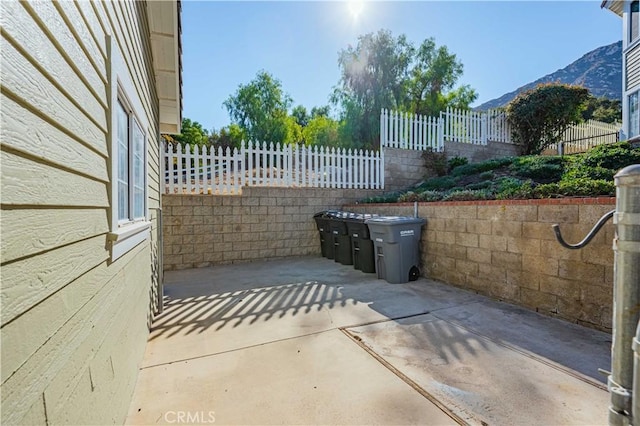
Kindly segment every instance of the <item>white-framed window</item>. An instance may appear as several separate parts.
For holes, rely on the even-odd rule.
[[[628,96],[628,106],[629,132],[628,137],[629,139],[637,137],[640,135],[640,91],[637,91]]]
[[[109,237],[112,262],[142,242],[149,238],[150,223],[148,219],[147,200],[147,154],[148,138],[145,131],[148,127],[143,107],[131,78],[129,70],[125,63],[113,37],[109,37],[109,55],[111,70],[109,77],[111,130],[109,134],[110,146],[110,199],[111,203],[110,220],[111,231]]]
[[[146,219],[146,151],[146,139],[139,123],[132,109],[126,107],[126,103],[119,98],[116,108],[117,122],[116,138],[118,163],[117,168],[118,226]]]
[[[640,17],[639,6],[640,8],[640,1],[635,0],[630,3],[629,22],[629,44],[633,43],[636,40],[640,37],[640,25],[639,21]]]

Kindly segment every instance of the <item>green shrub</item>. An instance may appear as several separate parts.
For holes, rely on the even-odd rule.
[[[506,158],[495,159],[484,161],[484,162],[468,164],[456,167],[451,173],[451,175],[456,176],[468,176],[488,171],[491,171],[508,165],[512,163],[513,159],[508,157],[504,157]]]
[[[494,196],[492,192],[487,190],[457,190],[449,193],[443,197],[443,201],[462,201],[479,200],[494,199]]]
[[[573,179],[575,180],[560,181],[558,184],[559,190],[562,195],[569,196],[587,196],[610,195],[615,195],[615,185],[613,181],[605,180],[581,179]]]
[[[447,190],[453,188],[456,184],[458,180],[456,177],[448,176],[438,177],[432,178],[426,181],[417,188],[423,190]]]
[[[506,185],[502,187],[500,191],[496,195],[496,199],[526,199],[533,198],[533,194],[534,188],[532,181],[527,181],[525,182],[521,182],[518,184],[514,182],[512,185]]]
[[[564,159],[560,156],[526,156],[517,158],[510,166],[509,170],[514,174],[521,177],[552,182],[561,179],[564,172]]]
[[[629,165],[640,163],[640,148],[633,148],[629,142],[621,142],[614,144],[607,144],[596,146],[583,155],[580,162],[582,166],[591,167],[599,167],[617,171]]]
[[[455,156],[447,161],[448,171],[449,173],[457,167],[462,166],[468,164],[468,158],[464,157]]]
[[[536,187],[533,192],[534,197],[539,198],[551,198],[561,196],[611,196],[615,195],[615,185],[613,181],[601,180],[594,180],[586,178],[567,180],[556,183],[543,184]]]
[[[412,191],[405,192],[407,193],[402,194],[397,198],[397,202],[412,202],[419,201],[419,195],[416,193]]]
[[[549,183],[545,184],[539,185],[533,189],[533,194],[532,194],[534,198],[553,198],[559,196],[560,192],[558,183]]]
[[[599,146],[584,154],[561,156],[528,156],[512,158],[508,157],[478,163],[468,164],[464,158],[454,156],[446,165],[455,166],[450,175],[428,179],[419,186],[408,191],[391,193],[365,200],[364,202],[376,203],[453,200],[517,199],[559,197],[568,196],[590,196],[615,195],[613,176],[620,169],[630,164],[640,163],[640,149],[631,147],[628,142]],[[432,158],[440,161],[445,157],[434,155],[439,153],[431,153]]]
[[[495,178],[495,174],[494,171],[484,171],[486,172],[482,172],[479,176],[480,179],[485,180],[492,180]]]
[[[360,203],[392,203],[397,202],[398,199],[400,195],[401,194],[397,192],[393,192],[391,193],[390,193],[378,196],[370,197],[360,201],[362,202]]]
[[[473,190],[485,189],[489,189],[493,187],[493,182],[490,180],[485,180],[477,183],[473,183],[466,186],[466,189]]]
[[[599,166],[593,167],[588,167],[581,164],[573,167],[569,170],[563,175],[562,180],[585,179],[583,178],[598,180],[613,180],[614,175],[616,174],[617,170],[604,168]]]
[[[493,186],[498,193],[512,189],[516,189],[522,185],[523,181],[517,178],[513,177],[501,177],[493,182]]]
[[[640,163],[640,149],[636,148],[632,148],[628,141],[614,144],[602,145],[593,148],[585,154],[574,156],[572,160],[568,165],[568,169],[562,179],[566,181],[568,180],[588,178],[594,180],[613,180],[613,176],[621,169],[632,164]]]
[[[439,201],[443,199],[444,195],[442,192],[436,191],[432,191],[428,190],[423,192],[418,195],[419,201],[431,202],[435,201]]]

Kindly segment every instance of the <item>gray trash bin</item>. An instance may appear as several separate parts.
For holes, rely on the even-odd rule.
[[[374,244],[375,256],[375,265],[378,278],[384,279],[390,283],[404,283],[415,280],[419,277],[420,273],[419,267],[420,263],[419,246],[421,235],[421,227],[426,222],[423,218],[388,216],[369,218],[364,222],[369,226],[370,237]]]

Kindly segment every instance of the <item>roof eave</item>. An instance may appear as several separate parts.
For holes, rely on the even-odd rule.
[[[601,4],[601,8],[605,8],[608,9],[614,13],[621,17],[623,16],[624,5],[624,1],[618,0],[604,0]]]
[[[181,5],[179,0],[172,1],[146,1],[148,13],[150,37],[153,59],[153,65],[159,102],[159,125],[161,133],[174,134],[179,134],[181,130],[182,110],[182,87],[181,34]]]

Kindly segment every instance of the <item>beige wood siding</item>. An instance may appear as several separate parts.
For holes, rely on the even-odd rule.
[[[626,53],[626,89],[627,91],[635,89],[640,87],[640,44],[637,44],[632,50]]]
[[[2,272],[0,330],[2,364],[1,377],[1,424],[43,423],[102,424],[124,422],[146,342],[154,276],[160,269],[157,258],[159,191],[159,104],[154,76],[146,5],[142,2],[70,2],[44,1],[22,2],[0,1],[0,39],[1,81],[0,146],[2,207],[0,257]],[[111,118],[107,35],[113,36],[123,57],[137,97],[142,105],[148,146],[148,208],[152,225],[151,242],[144,242],[113,262],[109,258],[107,235],[110,230],[109,125]]]

